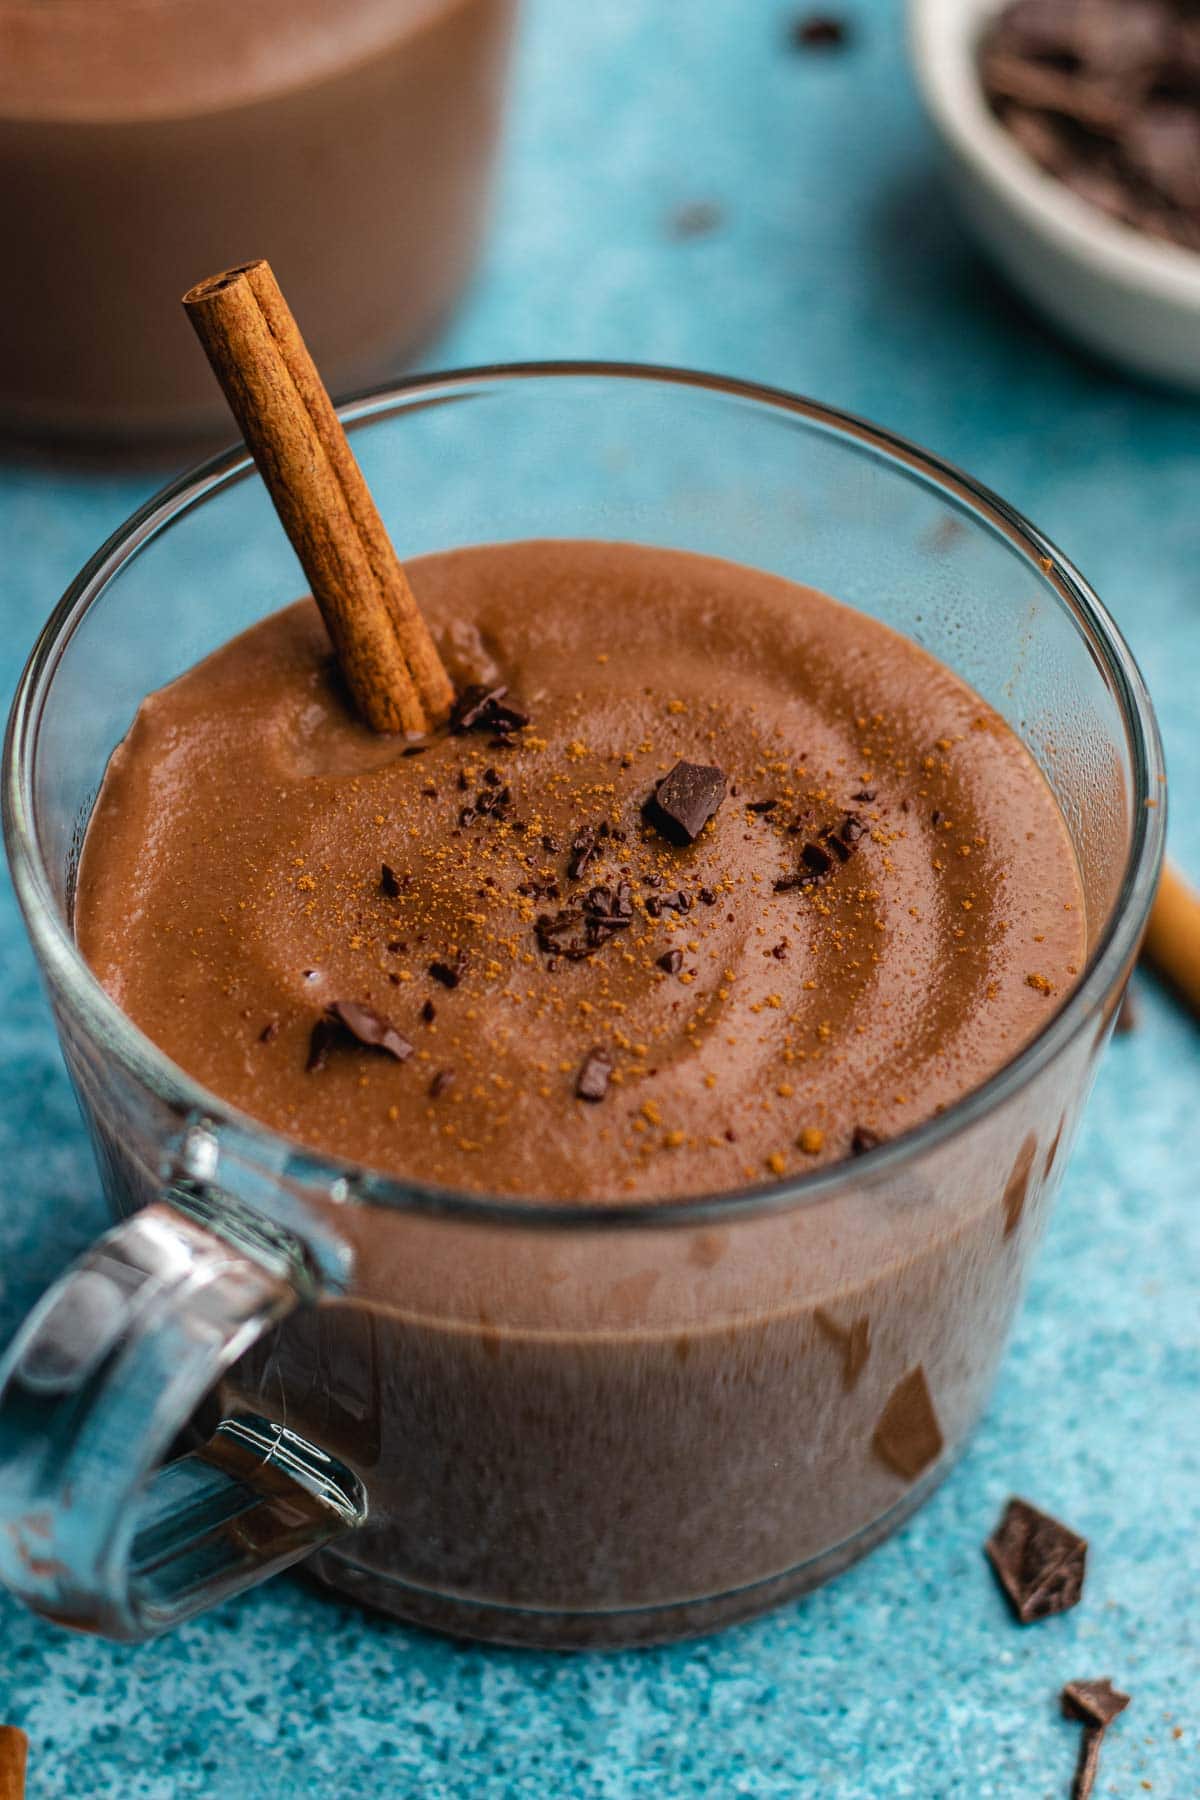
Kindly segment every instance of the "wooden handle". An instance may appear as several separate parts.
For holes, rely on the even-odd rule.
[[[1200,897],[1170,864],[1164,867],[1157,896],[1151,914],[1145,944],[1145,957],[1179,993],[1196,1015],[1200,1018]]]
[[[211,277],[189,290],[182,301],[257,464],[282,523],[304,569],[358,709],[375,731],[423,733],[445,720],[454,699],[453,688],[330,399],[269,265],[260,259]]]

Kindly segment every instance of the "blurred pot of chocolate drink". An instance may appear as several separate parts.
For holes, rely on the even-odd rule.
[[[197,270],[266,252],[286,282],[328,379],[336,389],[360,385],[409,359],[445,318],[465,283],[478,247],[499,125],[515,0],[212,0],[0,1],[0,224],[5,246],[5,279],[0,285],[0,428],[53,440],[140,442],[224,433],[224,411],[176,301]]]

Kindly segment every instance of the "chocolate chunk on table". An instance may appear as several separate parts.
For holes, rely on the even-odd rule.
[[[1062,1690],[1061,1700],[1064,1716],[1081,1722],[1085,1727],[1071,1793],[1071,1800],[1088,1800],[1094,1791],[1103,1739],[1110,1724],[1130,1703],[1130,1697],[1114,1688],[1109,1678],[1069,1681]]]
[[[985,1545],[985,1553],[1020,1623],[1027,1624],[1068,1610],[1077,1604],[1082,1593],[1086,1569],[1087,1541],[1067,1526],[1018,1497],[1011,1498],[1000,1521]]]

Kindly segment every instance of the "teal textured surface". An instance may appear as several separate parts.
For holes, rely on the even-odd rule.
[[[993,1403],[968,1455],[903,1533],[826,1590],[757,1623],[687,1646],[621,1655],[560,1657],[459,1646],[371,1619],[289,1578],[135,1651],[65,1635],[0,1597],[0,1717],[30,1732],[32,1796],[269,1800],[287,1795],[420,1796],[425,1800],[823,1795],[852,1800],[1048,1800],[1067,1795],[1079,1732],[1057,1712],[1064,1680],[1108,1674],[1135,1699],[1107,1739],[1097,1793],[1191,1800],[1200,1792],[1200,1210],[1196,1204],[1200,1033],[1146,981],[1140,1029],[1109,1051]],[[613,357],[689,364],[784,385],[875,418],[958,462],[1030,515],[1087,574],[1131,638],[1160,710],[1175,793],[1172,853],[1200,879],[1200,577],[1200,405],[1127,382],[1074,353],[1008,297],[950,215],[907,74],[897,0],[847,0],[855,34],[844,50],[790,50],[787,5],[532,4],[525,14],[513,115],[490,254],[458,321],[427,358],[430,367],[545,356]],[[97,1180],[8,886],[0,895],[0,959],[7,1009],[0,1045],[0,1141],[9,1194],[0,1213],[0,1338],[104,1221]],[[155,483],[147,474],[74,473],[13,459],[0,468],[0,680],[6,698],[39,622],[87,554]],[[1021,1630],[1010,1620],[980,1549],[1010,1491],[1056,1512],[1093,1541],[1087,1594],[1072,1614]]]

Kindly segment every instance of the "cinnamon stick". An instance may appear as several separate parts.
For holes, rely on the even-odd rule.
[[[1145,942],[1145,957],[1176,990],[1196,1015],[1200,1018],[1200,897],[1171,865],[1167,863],[1163,870],[1157,895],[1151,914]]]
[[[0,1725],[0,1800],[24,1800],[28,1741],[23,1730],[12,1726]]]
[[[261,259],[214,275],[191,288],[182,301],[246,440],[320,608],[355,705],[375,731],[423,733],[445,720],[454,699],[453,688],[326,390],[269,265]]]

